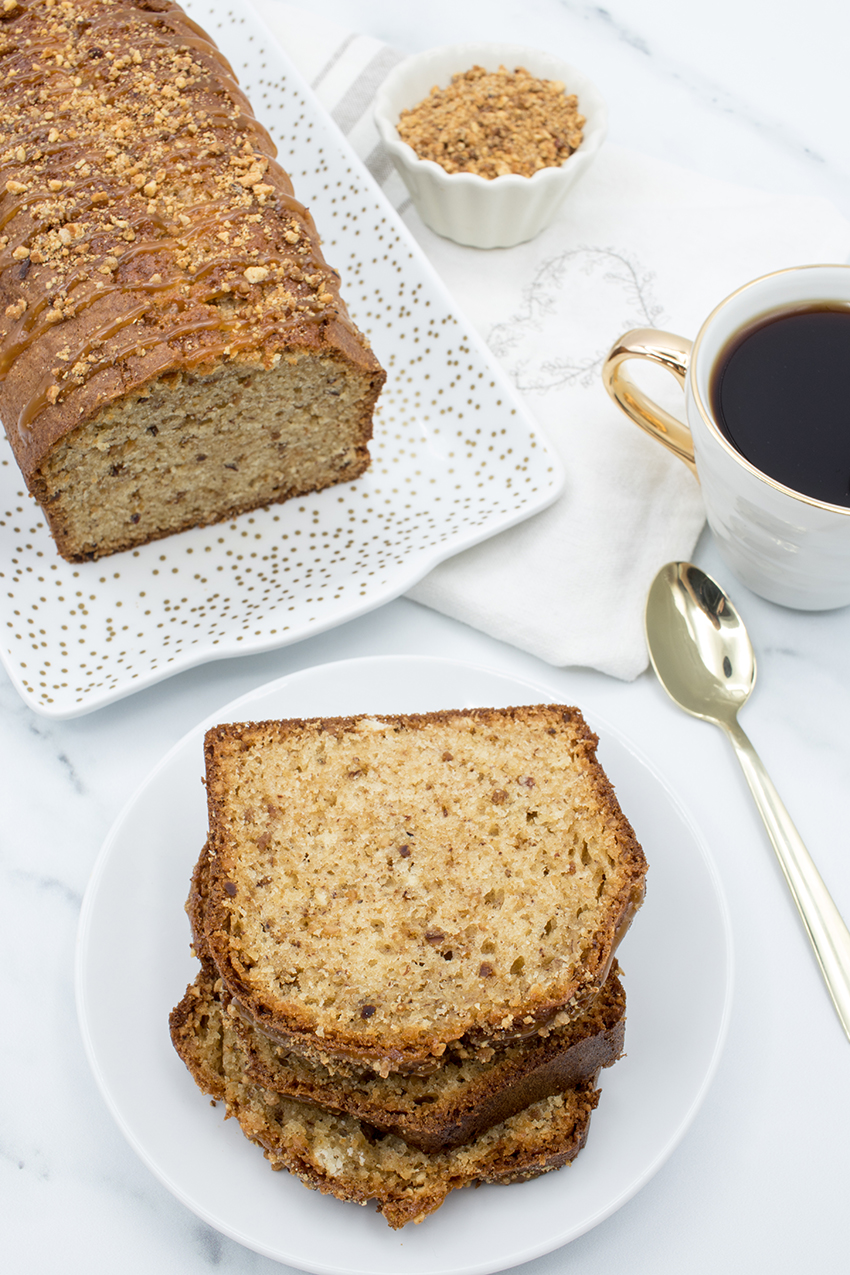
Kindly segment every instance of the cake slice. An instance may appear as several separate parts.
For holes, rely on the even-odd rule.
[[[450,1191],[479,1182],[508,1183],[529,1179],[571,1162],[585,1144],[590,1118],[599,1096],[590,1079],[525,1109],[462,1147],[430,1155],[411,1147],[395,1136],[380,1133],[351,1116],[330,1112],[316,1105],[289,1099],[245,1079],[245,1056],[229,1015],[222,1012],[219,998],[202,974],[171,1015],[171,1030],[175,1046],[201,1090],[226,1104],[227,1115],[236,1117],[246,1136],[262,1148],[273,1169],[288,1169],[307,1186],[346,1201],[364,1204],[372,1200],[392,1228],[421,1221],[440,1206]]]
[[[448,1049],[489,1060],[494,1048],[564,1026],[584,1013],[607,978],[618,943],[642,899],[647,862],[595,753],[597,741],[577,709],[556,705],[500,709],[471,709],[415,715],[279,721],[221,725],[208,732],[205,743],[209,813],[209,877],[203,932],[212,961],[238,1012],[288,1050],[325,1065],[369,1067],[386,1077],[395,1072],[426,1072],[437,1067]]]
[[[430,1153],[465,1144],[489,1128],[546,1097],[560,1093],[616,1062],[622,1054],[625,1028],[625,997],[616,961],[608,979],[588,1010],[571,1024],[492,1051],[488,1062],[447,1052],[438,1068],[426,1074],[391,1075],[385,1078],[368,1069],[313,1062],[286,1049],[262,1033],[235,1011],[229,1015],[230,1027],[236,1032],[244,1058],[244,1079],[281,1095],[351,1115],[383,1133],[394,1133],[405,1142]],[[209,859],[205,847],[196,865],[186,909],[191,919],[194,950],[202,965],[195,994],[210,999],[219,976],[208,952],[202,927]],[[226,1012],[232,1002],[223,988],[219,997]]]

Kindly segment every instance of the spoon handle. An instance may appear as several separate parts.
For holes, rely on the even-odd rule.
[[[850,1040],[850,934],[817,869],[753,746],[735,719],[732,723],[722,723],[738,758],[811,941],[828,989],[846,1034]]]

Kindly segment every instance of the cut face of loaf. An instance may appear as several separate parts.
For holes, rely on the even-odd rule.
[[[433,1070],[449,1048],[487,1057],[492,1047],[562,1026],[584,1012],[608,976],[615,948],[642,899],[646,861],[595,754],[596,740],[575,708],[543,706],[394,716],[222,725],[208,732],[205,743],[210,824],[208,893],[203,925],[210,956],[241,1014],[288,1049],[326,1065],[341,1060],[389,1073]]]
[[[339,298],[339,276],[324,262],[313,220],[294,196],[269,135],[255,119],[227,61],[209,38],[170,0],[32,0],[3,12],[0,35],[0,417],[31,493],[41,505],[60,552],[71,561],[94,558],[358,476],[368,466],[373,409],[385,375]]]
[[[241,513],[360,476],[368,466],[371,412],[377,391],[374,371],[361,372],[339,360],[300,353],[289,360],[264,368],[262,358],[225,361],[206,375],[183,373],[147,385],[144,396],[126,400],[104,411],[57,443],[33,480],[33,491],[47,513],[57,545],[70,559],[94,558],[193,527],[232,518]]]
[[[273,1169],[288,1169],[309,1187],[359,1205],[373,1201],[393,1229],[422,1220],[441,1205],[450,1191],[479,1182],[507,1183],[527,1180],[571,1162],[585,1144],[591,1115],[599,1096],[590,1079],[537,1103],[487,1131],[468,1145],[430,1155],[411,1147],[393,1135],[380,1135],[351,1116],[330,1112],[314,1104],[294,1101],[245,1080],[245,1056],[230,1018],[202,974],[170,1016],[173,1045],[203,1091],[226,1103],[227,1114],[236,1117],[246,1136],[262,1148]]]

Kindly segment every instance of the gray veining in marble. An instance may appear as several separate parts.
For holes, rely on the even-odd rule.
[[[111,823],[154,764],[188,729],[222,703],[285,672],[339,658],[386,653],[434,654],[482,663],[548,682],[588,712],[616,718],[680,794],[712,847],[728,896],[737,950],[736,1000],[728,1044],[712,1089],[685,1141],[643,1191],[612,1218],[568,1246],[522,1268],[529,1275],[589,1275],[614,1269],[629,1275],[747,1275],[768,1270],[774,1275],[844,1275],[847,1265],[847,1185],[850,1180],[850,1051],[822,990],[810,951],[741,779],[719,733],[676,712],[648,673],[629,686],[583,670],[555,670],[403,598],[344,627],[283,651],[199,667],[81,720],[53,724],[34,717],[0,673],[1,881],[4,910],[0,955],[4,987],[0,1144],[3,1264],[17,1275],[199,1275],[271,1275],[285,1269],[218,1234],[184,1209],[138,1160],[111,1119],[88,1067],[76,1025],[73,982],[76,924],[86,882]],[[819,193],[850,217],[846,91],[850,6],[838,0],[764,6],[751,0],[715,0],[711,5],[669,0],[612,0],[603,7],[566,0],[432,0],[416,7],[393,0],[322,0],[321,11],[347,29],[366,31],[403,51],[485,35],[552,48],[587,71],[609,101],[613,141],[732,182],[775,191]],[[729,583],[757,650],[760,681],[742,719],[846,917],[850,915],[850,837],[846,807],[850,781],[850,610],[809,616],[778,609]],[[700,565],[727,580],[707,532],[696,550]]]

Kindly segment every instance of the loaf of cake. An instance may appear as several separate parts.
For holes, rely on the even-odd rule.
[[[392,1134],[383,1134],[351,1116],[329,1111],[309,1102],[294,1101],[246,1079],[246,1060],[231,1015],[223,1012],[213,985],[201,977],[188,991],[171,1016],[172,1040],[201,1090],[225,1104],[227,1116],[235,1116],[246,1136],[262,1148],[273,1169],[288,1169],[306,1185],[343,1200],[365,1205],[372,1200],[392,1228],[421,1221],[440,1206],[450,1191],[479,1182],[508,1183],[530,1179],[571,1162],[585,1144],[591,1115],[599,1099],[592,1080],[580,1082],[519,1112],[461,1147],[430,1154],[416,1149]]]
[[[220,725],[207,733],[205,744],[209,818],[208,873],[203,910],[204,944],[236,1012],[288,1051],[338,1072],[341,1067],[369,1068],[381,1075],[433,1072],[449,1056],[491,1061],[494,1049],[564,1027],[585,1012],[607,979],[618,943],[642,899],[647,862],[595,753],[597,740],[575,708],[543,705],[503,709],[475,709],[402,716],[302,720]]]
[[[61,555],[73,561],[95,558],[359,476],[369,463],[372,414],[385,374],[340,300],[338,275],[323,259],[315,226],[276,159],[274,143],[254,117],[227,61],[206,34],[169,0],[5,0],[0,11],[0,417],[31,494],[39,502]]]

